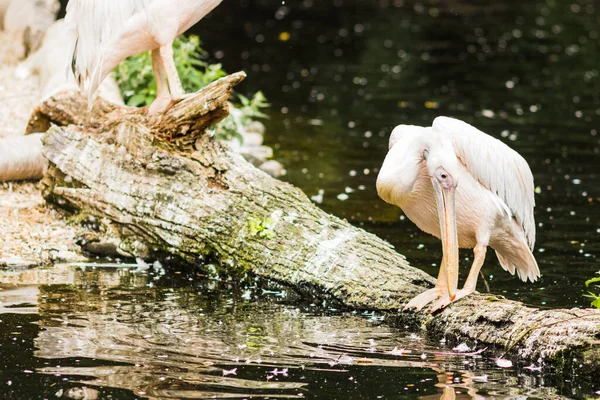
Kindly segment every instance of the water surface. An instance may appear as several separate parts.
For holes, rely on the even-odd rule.
[[[384,316],[370,313],[343,312],[301,300],[288,289],[264,284],[240,286],[234,283],[213,281],[179,271],[170,271],[172,278],[133,273],[128,269],[102,268],[84,269],[60,266],[46,273],[2,273],[0,324],[1,338],[0,389],[6,399],[72,398],[103,399],[168,399],[233,398],[273,399],[286,398],[337,399],[438,399],[446,390],[447,399],[485,398],[503,398],[514,396],[545,399],[593,392],[594,386],[575,376],[566,381],[543,375],[535,365],[498,366],[495,353],[480,346],[456,348],[399,327],[389,327]],[[35,281],[37,285],[12,285],[24,280]]]

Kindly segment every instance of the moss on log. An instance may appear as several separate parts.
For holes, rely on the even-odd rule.
[[[490,295],[473,295],[434,315],[400,311],[405,303],[434,282],[434,278],[413,267],[385,241],[315,207],[303,192],[289,184],[274,179],[251,165],[239,155],[206,133],[206,128],[227,114],[226,101],[234,85],[245,76],[240,73],[221,79],[176,105],[160,118],[148,117],[142,112],[125,107],[109,105],[99,100],[91,114],[87,114],[85,101],[76,94],[62,93],[42,104],[32,118],[32,126],[42,121],[53,124],[44,140],[44,153],[51,165],[44,179],[44,196],[59,207],[83,211],[109,221],[119,231],[124,249],[139,256],[166,252],[194,264],[208,255],[214,256],[230,274],[245,272],[281,282],[308,296],[330,300],[349,308],[386,311],[397,323],[423,327],[429,334],[455,341],[477,342],[503,349],[504,355],[528,363],[541,361],[544,367],[590,374],[600,374],[600,311],[585,309],[542,310]]]

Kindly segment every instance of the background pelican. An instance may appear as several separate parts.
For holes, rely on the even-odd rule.
[[[0,0],[0,19],[2,19],[0,25],[5,32],[5,36],[0,57],[3,63],[12,63],[17,59],[21,59],[29,55],[40,47],[44,38],[44,33],[54,21],[60,8],[59,0]]]
[[[223,0],[70,0],[67,6],[66,22],[74,32],[73,53],[73,71],[80,86],[87,91],[89,102],[100,84],[119,63],[127,57],[151,50],[153,69],[157,84],[157,97],[148,110],[151,114],[164,111],[169,107],[172,101],[180,100],[184,94],[173,58],[172,42],[175,38],[196,23],[218,5]]]
[[[420,229],[442,239],[443,257],[436,286],[411,300],[406,307],[419,309],[437,299],[430,309],[434,311],[475,291],[478,275],[484,261],[488,244],[495,250],[501,266],[512,274],[516,273],[524,281],[535,281],[541,274],[532,253],[535,237],[533,176],[526,161],[516,152],[500,141],[459,120],[438,116],[431,127],[401,125],[396,127],[390,137],[389,150],[377,178],[377,190],[380,197],[387,202],[399,206]],[[458,247],[474,248],[474,260],[463,289],[458,291]]]
[[[74,33],[68,28],[64,19],[59,19],[52,24],[45,33],[42,45],[37,51],[29,56],[24,62],[20,63],[14,73],[21,79],[25,79],[32,75],[38,75],[38,81],[41,92],[41,102],[59,91],[77,89],[77,84],[74,76],[70,69],[71,62],[68,48],[73,39],[70,35]],[[99,86],[97,94],[105,100],[120,105],[124,104],[119,88],[115,80],[109,75]]]

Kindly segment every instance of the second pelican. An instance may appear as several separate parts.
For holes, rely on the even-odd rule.
[[[431,127],[400,125],[393,130],[389,142],[389,150],[377,178],[377,192],[382,199],[401,208],[409,219],[422,230],[442,239],[443,257],[436,286],[411,300],[406,307],[420,309],[435,300],[429,311],[435,311],[475,291],[479,272],[483,264],[488,245],[495,250],[501,266],[512,274],[516,273],[524,281],[534,281],[541,275],[537,263],[531,251],[535,243],[534,200],[533,177],[527,162],[516,152],[500,141],[461,121],[445,117],[437,117]],[[463,289],[458,290],[458,247],[474,249],[474,260]]]

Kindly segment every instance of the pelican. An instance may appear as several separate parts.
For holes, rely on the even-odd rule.
[[[53,23],[60,8],[60,4],[58,0],[14,0],[10,1],[0,0],[0,15],[4,14],[2,23],[4,31],[8,34],[3,45],[3,52],[9,51],[14,56],[19,59],[28,56],[39,48],[43,41],[45,33],[49,26]],[[13,49],[5,47],[9,43],[17,44],[17,47]]]
[[[446,117],[437,117],[431,127],[400,125],[393,130],[389,142],[389,149],[377,178],[377,192],[383,200],[401,208],[409,219],[422,230],[442,240],[443,255],[436,286],[413,298],[405,307],[420,310],[431,302],[430,312],[446,307],[450,303],[475,292],[479,272],[483,264],[488,246],[494,249],[502,268],[524,280],[533,282],[541,275],[532,251],[535,242],[534,201],[534,188],[532,172],[524,158],[505,144],[462,121]],[[473,248],[474,259],[463,289],[458,290],[458,248]]]
[[[69,67],[71,54],[68,53],[68,45],[71,41],[70,32],[64,19],[59,19],[52,24],[45,33],[42,46],[16,67],[15,74],[19,79],[26,79],[33,75],[38,75],[38,81],[41,91],[41,103],[58,92],[72,89],[77,90],[78,86],[74,76]],[[123,105],[123,101],[116,81],[109,75],[98,88],[97,95],[105,100],[114,104]]]
[[[70,0],[67,6],[66,21],[73,33],[74,40],[72,44],[72,68],[80,87],[86,91],[90,105],[98,86],[118,64],[127,57],[151,50],[153,71],[157,82],[157,96],[147,112],[153,114],[163,112],[173,103],[183,98],[184,94],[173,58],[172,42],[175,38],[195,24],[217,6],[223,0]]]

